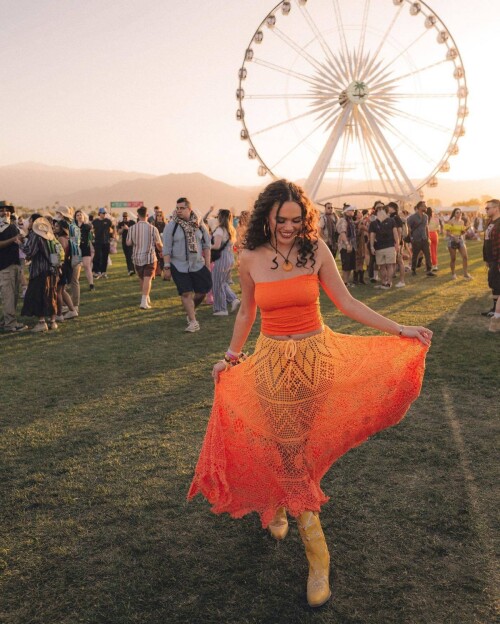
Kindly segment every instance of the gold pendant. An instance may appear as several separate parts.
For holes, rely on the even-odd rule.
[[[285,260],[285,261],[282,265],[283,270],[287,272],[288,272],[292,271],[293,267],[292,263],[288,260]]]

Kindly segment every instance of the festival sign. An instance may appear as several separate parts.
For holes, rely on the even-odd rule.
[[[145,204],[141,201],[122,201],[118,202],[111,202],[110,205],[111,208],[138,208],[143,206]]]

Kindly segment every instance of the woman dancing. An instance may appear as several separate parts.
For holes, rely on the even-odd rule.
[[[216,384],[213,408],[188,498],[201,493],[209,500],[215,513],[227,512],[237,519],[254,510],[275,539],[284,539],[288,531],[287,512],[296,518],[309,564],[307,599],[310,606],[319,607],[329,599],[329,555],[318,513],[328,499],[320,488],[320,481],[332,464],[343,454],[375,433],[400,421],[420,391],[426,354],[433,332],[423,327],[401,325],[380,315],[352,297],[340,276],[330,250],[317,235],[317,217],[315,209],[300,187],[284,179],[272,183],[261,193],[254,206],[240,262],[241,302],[229,348],[223,359],[214,365],[212,374]],[[393,336],[359,337],[335,333],[323,325],[319,305],[320,285],[338,309],[348,317]],[[262,328],[253,354],[246,359],[242,350],[256,317],[257,306],[261,310]],[[378,377],[376,386],[368,386],[364,380]]]

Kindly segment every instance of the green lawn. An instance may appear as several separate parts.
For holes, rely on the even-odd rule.
[[[409,288],[386,292],[358,286],[354,294],[379,311],[404,324],[426,324],[436,332],[421,396],[400,426],[386,431],[341,458],[324,479],[323,488],[332,498],[321,513],[332,559],[332,600],[316,612],[308,608],[305,597],[307,565],[295,523],[284,543],[277,544],[263,531],[255,513],[239,521],[213,515],[201,496],[187,505],[185,498],[208,418],[212,395],[211,367],[228,345],[233,319],[213,317],[207,305],[199,313],[202,332],[184,334],[185,318],[172,284],[156,280],[152,295],[154,309],[141,312],[137,278],[127,278],[122,253],[114,256],[109,281],[98,281],[92,295],[82,279],[81,316],[48,334],[0,335],[2,374],[1,429],[0,620],[6,624],[125,624],[196,623],[489,624],[495,620],[498,586],[493,537],[495,526],[495,418],[498,414],[499,335],[487,333],[487,320],[478,314],[491,304],[479,242],[469,244],[473,282],[451,281],[445,268],[447,252],[442,244],[439,278],[408,278]],[[337,331],[362,334],[371,332],[341,316],[325,299],[323,309],[326,323]],[[255,329],[247,346],[252,348],[259,330]]]

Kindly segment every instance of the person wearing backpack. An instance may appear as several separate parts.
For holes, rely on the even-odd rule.
[[[81,233],[80,227],[74,218],[74,212],[72,208],[68,206],[58,206],[56,213],[56,220],[59,221],[63,220],[67,223],[69,240],[69,254],[71,269],[71,275],[67,284],[71,292],[71,299],[76,310],[79,311],[80,295],[80,275],[82,266]]]
[[[236,239],[236,232],[233,226],[233,218],[231,212],[226,209],[220,209],[218,215],[218,227],[214,230],[212,240],[211,258],[213,262],[212,277],[213,286],[212,288],[214,303],[213,302],[214,316],[228,316],[228,305],[231,305],[231,312],[237,311],[240,301],[230,287],[231,270],[234,264],[234,259],[233,244]]]
[[[189,199],[182,197],[177,200],[175,213],[163,231],[163,243],[164,265],[163,275],[165,280],[173,279],[181,299],[182,304],[187,316],[187,326],[184,331],[192,333],[200,330],[200,326],[196,318],[196,309],[203,301],[206,295],[212,288],[212,280],[209,268],[210,264],[210,251],[211,245],[210,236],[206,227],[192,209]]]
[[[56,315],[57,305],[56,287],[59,271],[57,264],[60,260],[60,254],[55,244],[51,252],[49,244],[54,245],[55,239],[51,225],[47,219],[36,213],[30,217],[28,225],[28,235],[26,239],[20,237],[22,243],[21,248],[27,259],[31,260],[28,285],[21,312],[21,316],[32,316],[38,318],[38,323],[33,327],[32,332],[43,332],[57,329]],[[45,322],[47,316],[50,323]]]

